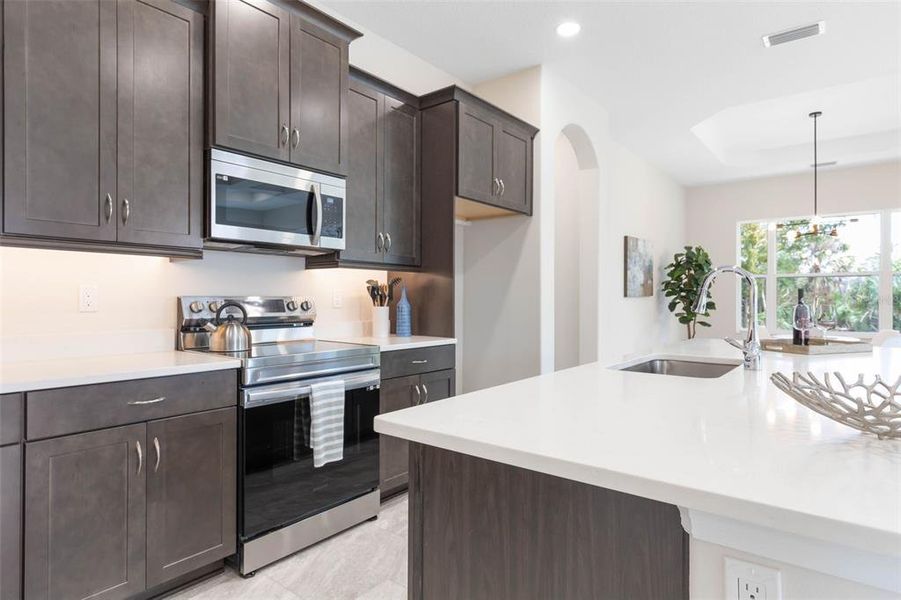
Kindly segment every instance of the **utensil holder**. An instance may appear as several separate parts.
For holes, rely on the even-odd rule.
[[[388,337],[390,333],[389,307],[386,306],[382,307],[373,307],[372,312],[372,333],[373,337]]]

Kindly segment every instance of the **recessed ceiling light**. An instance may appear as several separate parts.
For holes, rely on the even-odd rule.
[[[557,26],[556,31],[559,36],[564,37],[572,37],[578,34],[581,30],[581,26],[576,22],[572,21],[568,21],[562,23]]]

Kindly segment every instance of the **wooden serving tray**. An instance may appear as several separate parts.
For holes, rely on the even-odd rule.
[[[871,352],[873,347],[869,342],[858,340],[842,340],[815,338],[811,338],[808,346],[795,346],[790,339],[762,339],[761,344],[764,351],[782,352],[805,355],[822,355],[848,353],[864,353]]]

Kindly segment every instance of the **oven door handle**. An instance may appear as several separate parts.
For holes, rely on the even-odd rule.
[[[312,244],[319,247],[323,222],[322,206],[322,202],[320,186],[314,183],[312,186],[312,191],[314,195],[316,210],[316,216],[314,230],[312,238]]]
[[[309,396],[311,392],[311,385],[316,383],[343,379],[346,390],[350,390],[374,387],[380,386],[380,369],[374,369],[335,377],[324,377],[289,383],[268,385],[242,390],[241,395],[242,406],[246,409],[272,404]]]

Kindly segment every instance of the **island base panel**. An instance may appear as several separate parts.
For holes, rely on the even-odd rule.
[[[408,596],[411,600],[470,599],[610,599],[651,600],[688,598],[689,537],[682,528],[677,507],[655,501],[425,445],[411,444]]]

